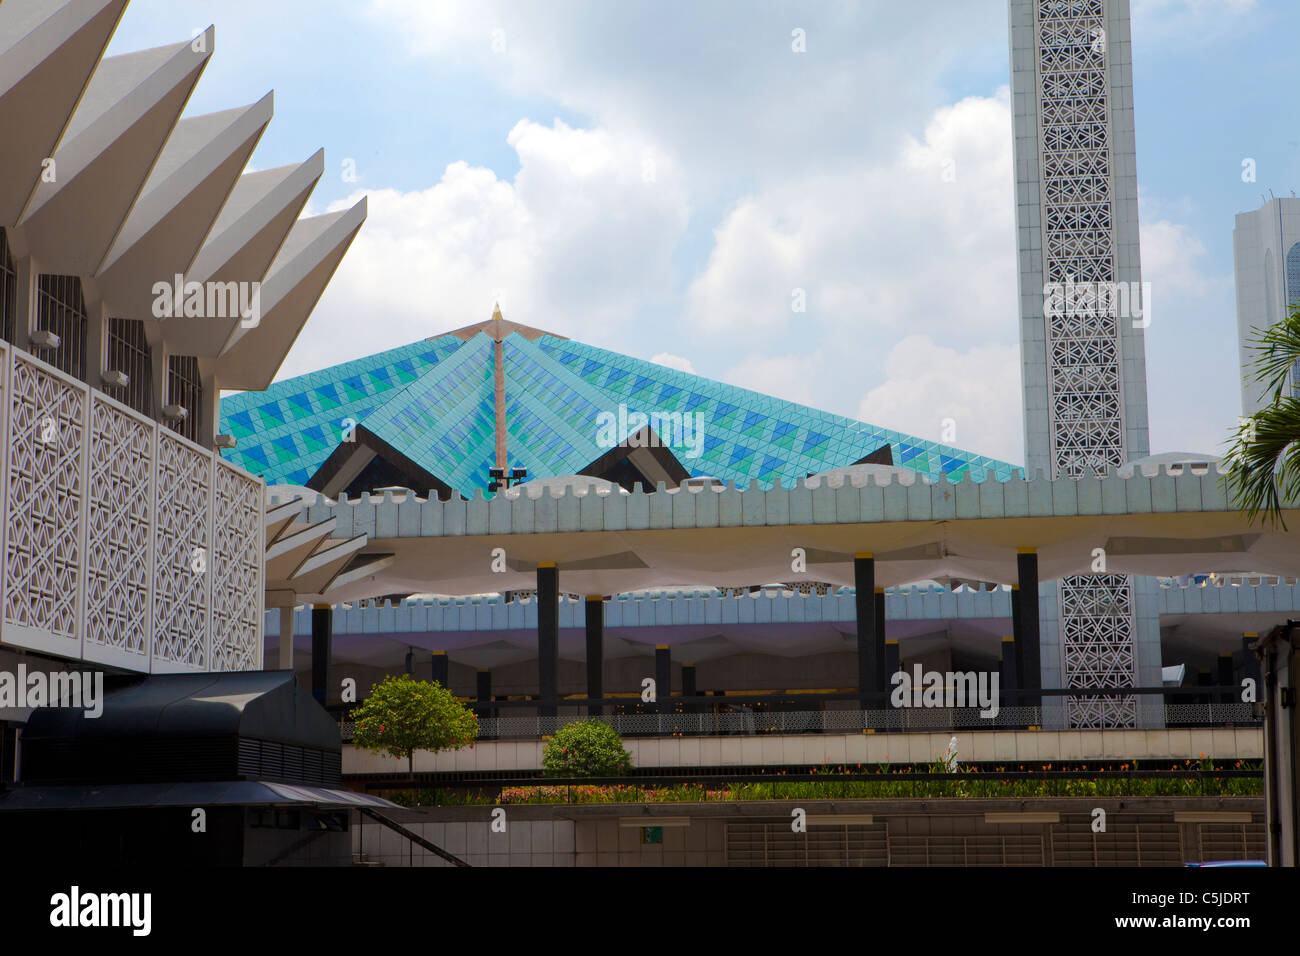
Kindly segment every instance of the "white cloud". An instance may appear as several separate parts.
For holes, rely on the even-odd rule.
[[[666,352],[657,354],[651,357],[650,361],[672,369],[692,374],[698,374],[689,359]]]
[[[815,407],[813,384],[828,372],[826,357],[818,351],[807,355],[786,355],[778,356],[750,355],[724,372],[721,378],[724,382],[790,401]]]
[[[688,311],[697,327],[717,333],[827,325],[842,335],[848,328],[880,337],[889,328],[926,328],[937,334],[971,334],[987,328],[1014,334],[1015,280],[1009,94],[1005,88],[994,98],[969,98],[934,113],[921,138],[905,137],[889,158],[837,175],[802,180],[764,191],[738,203],[715,233],[715,245],[706,267],[689,288]],[[806,312],[797,311],[799,289],[806,300]]]
[[[671,288],[671,254],[689,214],[672,159],[652,145],[598,129],[575,129],[557,121],[551,128],[521,120],[507,138],[518,153],[521,167],[513,182],[498,179],[492,171],[460,162],[449,165],[437,183],[420,191],[370,190],[369,216],[280,374],[292,375],[488,319],[498,298],[505,318],[564,334],[587,333],[591,326],[616,327]],[[654,181],[646,182],[646,159],[653,161]],[[356,201],[356,196],[330,206],[341,209]]]
[[[860,404],[858,416],[862,420],[1015,464],[1024,461],[1020,362],[1018,345],[986,345],[962,351],[936,344],[929,335],[911,335],[900,341],[891,349],[886,360],[887,382],[869,391]],[[945,436],[945,419],[950,419],[956,433]]]

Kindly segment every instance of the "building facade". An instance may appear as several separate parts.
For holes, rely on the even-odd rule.
[[[1233,236],[1234,264],[1242,405],[1242,416],[1250,416],[1268,404],[1269,396],[1254,382],[1252,372],[1255,356],[1251,348],[1258,331],[1280,322],[1292,307],[1300,303],[1300,198],[1273,198],[1256,210],[1236,215]],[[1293,367],[1286,388],[1293,394],[1300,388],[1300,367]]]

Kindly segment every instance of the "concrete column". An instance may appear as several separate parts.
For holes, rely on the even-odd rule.
[[[871,553],[859,553],[854,556],[854,569],[859,689],[861,706],[864,710],[883,706],[881,701],[868,699],[865,695],[880,688],[880,681],[884,671],[884,653],[883,636],[878,629],[877,598],[875,579],[874,560]]]
[[[681,668],[681,692],[683,697],[689,698],[697,695],[695,666],[683,664]],[[684,703],[684,712],[689,713],[699,712],[699,704],[689,703]]]
[[[1019,657],[1014,637],[1004,636],[1001,642],[1001,670],[1000,677],[1001,691],[1012,691],[1018,688]],[[1017,706],[1019,702],[1017,696],[1011,696],[1000,701],[998,706]]]
[[[661,714],[667,714],[671,712],[671,664],[670,649],[668,645],[657,645],[655,652],[655,665],[656,711]]]
[[[25,351],[31,352],[30,334],[36,319],[36,277],[38,266],[30,255],[21,257],[11,244],[11,255],[13,256],[16,274],[15,321],[13,345]],[[14,239],[13,234],[6,233],[12,245]]]
[[[897,638],[891,639],[885,638],[885,665],[884,670],[885,678],[884,682],[886,691],[892,689],[890,679],[900,668],[900,646]]]
[[[327,702],[332,636],[332,607],[328,605],[315,605],[312,610],[312,695],[322,706]]]
[[[1260,661],[1252,647],[1258,639],[1258,633],[1244,633],[1241,642],[1243,661],[1243,679],[1249,678],[1254,680],[1254,687],[1256,700],[1262,700],[1263,696]],[[1240,700],[1240,691],[1233,699]]]
[[[1219,655],[1218,666],[1217,683],[1222,686],[1228,686],[1233,684],[1234,670],[1234,664],[1232,654],[1228,653]],[[1237,698],[1230,690],[1221,692],[1217,695],[1221,703],[1231,703]]]
[[[1023,661],[1023,677],[1018,686],[1030,692],[1041,688],[1039,601],[1038,557],[1034,548],[1021,548],[1017,557],[1020,609],[1021,634],[1016,636],[1019,656]],[[1029,693],[1024,696],[1024,703],[1030,706],[1041,705],[1042,696]]]
[[[285,670],[293,670],[294,615],[295,607],[280,607],[278,661],[278,669]]]
[[[554,717],[557,713],[558,631],[558,567],[552,563],[542,563],[537,569],[539,702],[539,716]]]
[[[588,698],[597,699],[603,697],[603,651],[604,599],[602,595],[588,595],[585,604],[587,693]],[[588,716],[598,716],[603,714],[603,705],[588,705]]]
[[[448,687],[449,683],[449,659],[446,650],[433,651],[432,661],[431,676],[432,680],[438,683],[444,687]]]

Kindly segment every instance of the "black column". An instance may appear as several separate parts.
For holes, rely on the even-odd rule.
[[[1217,683],[1223,686],[1233,685],[1234,667],[1232,654],[1220,654],[1218,661],[1218,670]],[[1219,698],[1222,703],[1231,703],[1237,698],[1231,690],[1219,692]]]
[[[1022,550],[1017,557],[1020,604],[1021,633],[1016,640],[1023,664],[1023,677],[1017,686],[1030,691],[1041,688],[1039,598],[1038,560],[1036,552],[1031,550]],[[1042,696],[1029,693],[1022,700],[1028,706],[1040,705]]]
[[[875,586],[874,559],[868,554],[854,557],[854,570],[859,687],[861,708],[865,710],[884,706],[883,701],[866,698],[866,694],[879,689],[880,680],[884,669],[884,648],[882,636],[878,631],[877,597]]]
[[[671,713],[671,661],[669,645],[657,645],[655,652],[655,681],[657,705],[656,709],[659,714]]]
[[[1019,652],[1024,645],[1023,629],[1020,614],[1021,610],[1019,589],[1018,585],[1012,587],[1011,596],[1012,620],[1012,638],[1017,651],[1015,658],[1015,687],[1020,688],[1025,687],[1024,654]],[[1023,702],[1017,697],[1015,703],[1019,704]]]
[[[537,570],[538,628],[539,716],[554,717],[557,713],[558,622],[558,568],[553,564],[541,564]]]
[[[1019,656],[1014,638],[1003,636],[1001,643],[1001,665],[1000,682],[1002,691],[1015,691],[1018,686]],[[1019,699],[1014,695],[1002,698],[999,702],[999,707],[1016,706]]]
[[[332,607],[328,605],[314,605],[312,611],[311,625],[312,641],[311,665],[312,669],[312,695],[322,705],[326,704],[332,639]]]
[[[1243,657],[1243,679],[1250,678],[1254,680],[1255,697],[1257,701],[1263,699],[1263,692],[1260,662],[1251,646],[1258,640],[1258,635],[1254,633],[1243,634],[1241,645]],[[1233,699],[1240,702],[1242,692],[1238,690]]]
[[[449,675],[449,660],[446,651],[434,651],[432,659],[431,679],[444,687],[448,687]]]
[[[695,666],[683,664],[681,668],[681,678],[682,696],[686,698],[697,696]],[[700,710],[699,705],[687,702],[683,708],[686,713],[694,713]]]
[[[482,668],[476,671],[476,696],[479,703],[490,703],[492,699],[491,687],[492,681],[490,669]],[[479,708],[477,712],[480,718],[495,718],[497,713],[495,708]]]
[[[1197,686],[1202,689],[1210,686],[1212,682],[1210,669],[1199,669],[1197,676]],[[1197,696],[1197,703],[1203,705],[1208,705],[1211,701],[1213,695],[1203,689]]]
[[[603,648],[604,600],[602,595],[588,595],[585,603],[586,621],[586,645],[587,697],[595,699],[603,698]],[[599,716],[603,714],[603,705],[588,705],[588,716]]]
[[[885,664],[884,668],[885,678],[885,689],[891,689],[890,679],[900,668],[900,647],[897,639],[885,639]]]

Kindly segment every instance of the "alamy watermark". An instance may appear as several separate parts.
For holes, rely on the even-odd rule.
[[[1152,295],[1151,282],[1076,282],[1072,275],[1067,275],[1065,283],[1055,282],[1045,284],[1043,288],[1045,314],[1050,317],[1080,315],[1084,316],[1103,315],[1132,319],[1134,328],[1146,329],[1151,323]]]
[[[598,413],[595,422],[597,428],[596,445],[602,448],[612,448],[620,445],[619,436],[625,434],[628,447],[667,447],[684,450],[683,457],[691,459],[701,457],[704,441],[704,412],[671,412],[656,410],[649,412],[629,411],[626,404],[619,404],[617,413],[605,411]],[[642,433],[649,426],[649,435]]]
[[[1000,675],[996,672],[952,672],[924,671],[919,663],[914,665],[912,675],[902,669],[891,676],[891,683],[895,686],[890,696],[890,704],[896,708],[921,707],[932,708],[979,707],[981,718],[995,718],[999,711]]]
[[[83,709],[88,720],[99,718],[103,713],[104,672],[55,672],[47,673],[37,670],[28,671],[26,664],[19,664],[15,673],[0,670],[0,708],[34,708],[41,707]]]
[[[185,280],[183,275],[175,273],[173,282],[160,281],[154,284],[151,290],[155,297],[152,306],[154,318],[238,318],[242,328],[258,327],[260,320],[260,282],[210,281],[203,283]]]

